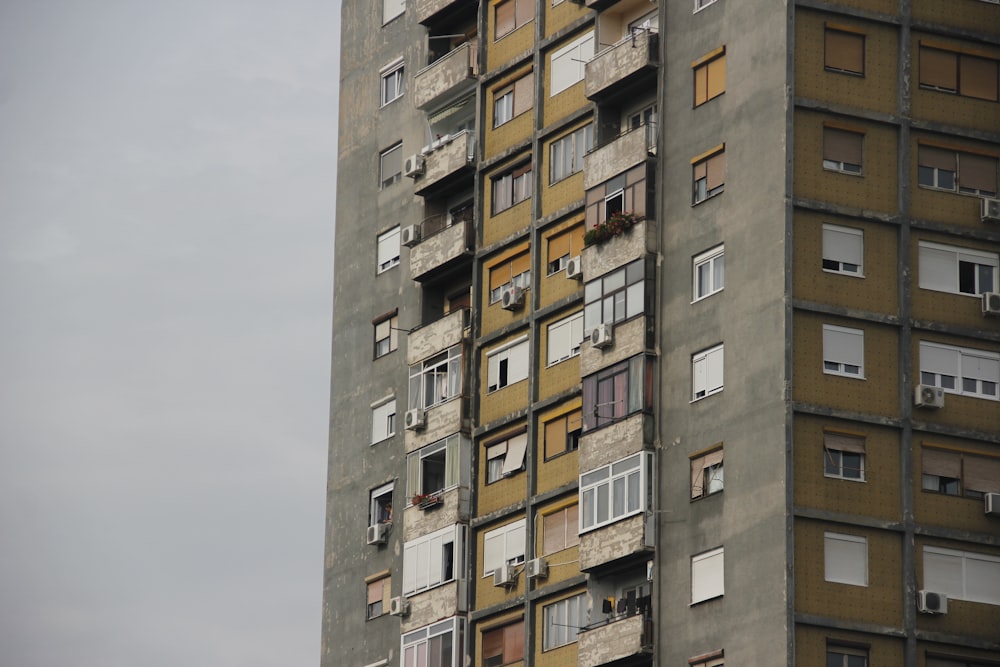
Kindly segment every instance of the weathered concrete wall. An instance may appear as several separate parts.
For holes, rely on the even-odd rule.
[[[614,621],[606,625],[595,627],[579,635],[578,662],[579,667],[595,667],[625,658],[642,654],[643,629],[645,618],[641,615],[635,615]]]
[[[404,541],[410,541],[419,537],[453,524],[467,521],[469,517],[469,491],[467,487],[460,486],[445,491],[441,494],[443,503],[429,509],[422,509],[417,506],[407,506],[404,512]]]
[[[643,256],[650,251],[654,251],[658,246],[655,236],[657,229],[656,222],[645,220],[637,223],[623,234],[608,240],[603,243],[590,246],[583,250],[582,260],[584,280],[589,281],[601,276],[610,271],[624,266],[628,262]]]
[[[646,437],[652,430],[651,417],[640,412],[625,419],[597,430],[585,433],[581,439],[579,452],[580,472],[586,472],[643,450]]]
[[[625,83],[631,78],[657,67],[659,63],[659,35],[646,31],[637,31],[634,37],[621,42],[597,54],[586,66],[585,93],[589,99],[613,93],[618,85]]]
[[[616,324],[613,329],[614,342],[611,347],[601,349],[593,347],[588,339],[581,345],[580,366],[580,375],[585,377],[597,371],[641,353],[645,351],[647,319],[644,315]],[[584,331],[585,336],[589,336],[590,332]]]
[[[419,195],[425,193],[445,179],[466,168],[471,168],[474,163],[475,151],[475,137],[470,131],[462,131],[425,156],[425,173],[416,178],[414,192]]]
[[[464,314],[460,311],[456,311],[422,327],[411,330],[407,335],[407,364],[412,365],[447,349],[452,346],[462,342],[464,335]]]
[[[612,562],[642,551],[646,551],[645,514],[639,514],[586,533],[580,536],[579,553],[581,570],[586,571]]]
[[[417,280],[437,268],[468,253],[469,242],[472,231],[472,227],[463,223],[459,223],[447,228],[422,241],[410,250],[410,275]]]
[[[414,83],[414,105],[420,109],[427,109],[439,103],[450,95],[455,93],[459,87],[466,88],[474,83],[477,72],[475,59],[478,46],[477,42],[465,42],[446,55],[417,72]]]
[[[410,613],[400,621],[400,635],[445,618],[456,615],[460,610],[460,599],[464,600],[466,585],[465,580],[456,580],[409,597]]]
[[[645,126],[619,136],[613,141],[593,151],[584,158],[585,189],[589,189],[598,185],[644,161],[647,156],[647,134]]]

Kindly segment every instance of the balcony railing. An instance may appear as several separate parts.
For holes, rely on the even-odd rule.
[[[653,517],[652,513],[642,512],[580,535],[579,552],[580,571],[592,571],[607,565],[623,563],[638,558],[647,558],[654,549],[655,542]]]
[[[596,148],[584,156],[584,188],[589,189],[606,181],[655,155],[658,131],[656,123],[647,123],[634,129],[630,129]]]
[[[647,75],[655,73],[659,65],[658,34],[652,30],[636,29],[628,36],[597,54],[586,64],[585,75],[585,93],[588,99],[600,99],[614,95],[631,84],[639,81]]]
[[[630,658],[637,658],[651,655],[653,646],[653,623],[650,613],[636,613],[611,619],[608,623],[590,628],[578,635],[578,663],[580,667],[598,667],[612,663],[621,664]]]
[[[473,87],[478,74],[477,57],[477,42],[471,41],[460,45],[442,57],[417,72],[414,81],[414,103],[417,108],[425,110],[439,104],[448,98]]]
[[[424,164],[423,174],[416,175],[414,191],[418,196],[430,196],[446,189],[467,175],[471,176],[474,171],[475,151],[475,141],[474,132],[465,129],[459,133],[438,139],[429,147],[430,151],[423,154]]]

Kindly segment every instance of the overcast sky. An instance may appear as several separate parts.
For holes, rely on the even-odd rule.
[[[319,656],[329,371],[340,1],[332,0],[0,0],[0,663],[14,667],[316,666]]]

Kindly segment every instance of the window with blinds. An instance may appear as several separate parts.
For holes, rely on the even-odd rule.
[[[529,73],[513,82],[496,89],[493,93],[493,105],[494,115],[493,124],[494,128],[498,127],[529,110],[533,107],[534,93],[533,72]]]
[[[507,35],[526,24],[534,18],[534,0],[503,0],[494,5],[494,39],[497,40]]]
[[[724,487],[723,448],[719,447],[718,449],[692,457],[690,461],[691,479],[690,492],[692,501],[722,491]]]
[[[864,379],[864,334],[863,330],[830,325],[823,325],[823,367],[824,373]]]
[[[857,481],[865,481],[865,438],[858,436],[827,431],[824,435],[823,448],[823,460],[824,477]]]
[[[564,270],[570,258],[580,254],[584,246],[583,240],[585,231],[582,224],[549,237],[547,241],[547,255],[546,259],[547,275],[552,275]]]
[[[824,271],[859,277],[863,277],[863,230],[828,224],[823,224],[822,251],[822,267]]]
[[[982,498],[987,492],[1000,493],[1000,457],[993,457],[952,450],[924,446],[921,451],[922,490],[930,492],[975,498]]]
[[[993,156],[971,153],[948,148],[921,144],[918,149],[918,185],[922,187],[986,196],[995,196],[997,192],[998,172],[998,159]]]
[[[496,628],[482,631],[482,653],[484,667],[496,667],[522,660],[524,656],[524,623],[523,618],[515,622]]]
[[[577,450],[579,446],[579,440],[582,429],[582,410],[575,410],[567,414],[545,422],[544,431],[544,459],[548,460],[567,452]]]
[[[865,75],[865,34],[826,26],[824,34],[824,66],[827,71],[859,75]]]
[[[693,105],[697,107],[712,99],[719,96],[725,92],[726,82],[726,59],[725,46],[709,54],[692,63],[694,82],[694,100]]]
[[[724,147],[717,152],[703,159],[692,162],[693,174],[693,203],[697,204],[724,191],[725,175],[725,155]]]
[[[936,47],[921,42],[919,49],[919,84],[922,88],[990,101],[998,102],[998,60],[990,58]]]
[[[851,174],[862,174],[862,160],[863,134],[858,132],[850,131],[827,126],[823,128],[823,159],[822,164],[825,169]]]
[[[530,286],[530,255],[527,251],[510,259],[506,259],[489,268],[490,292],[489,304],[501,301],[503,291],[511,287],[521,287],[527,290]]]
[[[542,518],[542,540],[543,544],[542,555],[546,556],[579,544],[578,524],[579,520],[579,505],[574,504],[553,512],[544,514]]]

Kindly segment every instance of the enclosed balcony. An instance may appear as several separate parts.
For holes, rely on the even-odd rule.
[[[423,162],[422,168],[416,169],[412,175],[415,180],[414,191],[416,195],[426,197],[444,193],[456,186],[471,185],[471,180],[475,167],[475,141],[474,132],[464,130],[456,134],[440,137],[424,150],[420,158]]]
[[[473,88],[478,75],[477,54],[477,41],[471,41],[462,44],[416,73],[414,84],[414,103],[417,108],[424,110],[434,107],[451,98],[456,97]]]
[[[407,335],[407,359],[410,366],[407,409],[401,421],[405,430],[404,447],[407,452],[411,452],[453,433],[468,431],[466,422],[468,401],[463,389],[465,372],[464,368],[465,342],[469,317],[467,308],[453,312],[429,324],[410,330]]]
[[[637,29],[620,41],[596,54],[585,66],[585,94],[588,99],[600,101],[619,94],[632,85],[641,83],[647,78],[651,78],[651,85],[655,87],[655,74],[659,65],[658,45],[659,37],[656,32],[645,29]]]
[[[653,643],[653,623],[650,613],[634,610],[631,615],[627,614],[611,620],[606,624],[595,626],[578,635],[578,666],[583,667],[598,667],[606,665],[627,666],[648,664],[652,653]]]
[[[463,220],[456,220],[449,214],[443,214],[424,221],[420,224],[420,242],[410,250],[410,271],[412,279],[422,282],[431,280],[472,257],[474,242],[474,229],[471,215]]]

